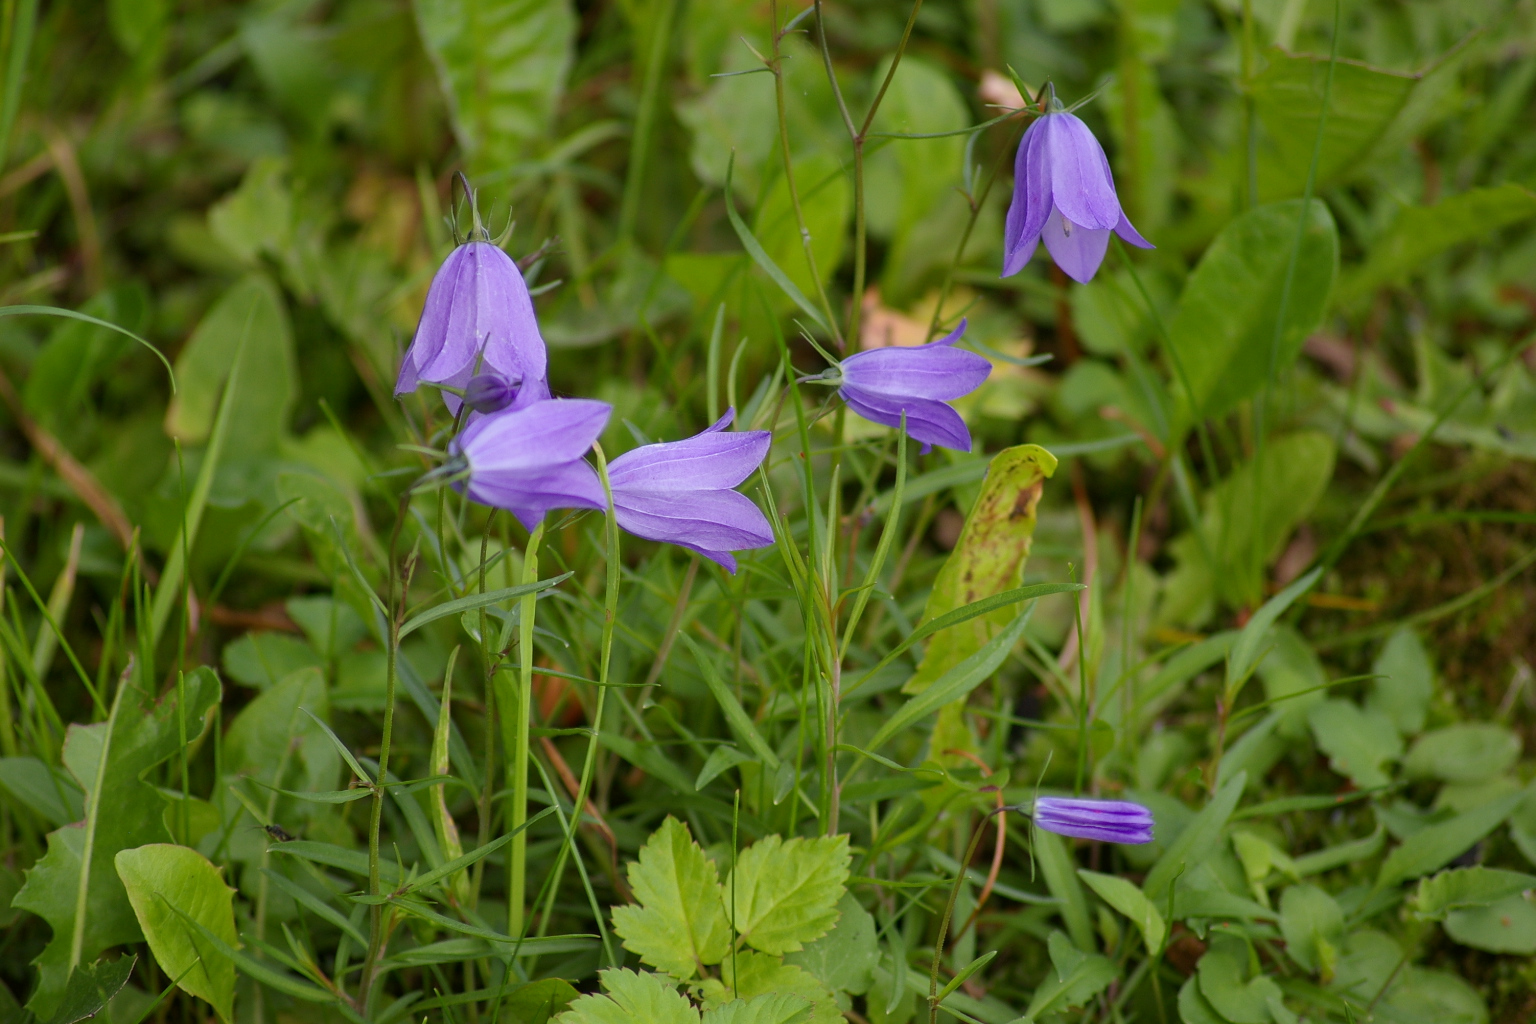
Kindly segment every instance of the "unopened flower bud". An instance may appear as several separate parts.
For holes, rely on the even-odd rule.
[[[484,414],[497,412],[509,406],[517,396],[520,382],[511,381],[497,373],[484,373],[471,378],[465,388],[463,399],[465,405],[474,411]]]

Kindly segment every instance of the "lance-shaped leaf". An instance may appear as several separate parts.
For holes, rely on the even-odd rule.
[[[640,851],[638,860],[628,865],[628,879],[639,905],[613,908],[614,929],[624,940],[624,946],[639,955],[644,962],[682,980],[690,979],[704,966],[719,963],[729,949],[730,928],[721,901],[721,889],[715,865],[692,838],[686,825],[669,816]]]
[[[104,949],[140,940],[142,933],[112,861],[118,851],[169,839],[162,818],[164,803],[141,776],[177,752],[182,734],[191,742],[202,734],[210,711],[220,698],[219,681],[205,666],[185,675],[184,733],[176,688],[157,701],[142,692],[132,677],[120,684],[108,721],[88,726],[70,725],[63,751],[64,765],[85,793],[85,819],[49,833],[46,853],[32,867],[12,906],[41,915],[53,929],[53,938],[34,962],[40,977],[27,1009],[47,1020],[58,1009],[72,967],[95,960]]]
[[[1048,938],[1048,948],[1054,969],[1034,992],[1024,1019],[1032,1021],[1043,1019],[1088,1002],[1113,981],[1117,973],[1112,961],[1101,955],[1081,952],[1062,932],[1053,931]]]
[[[1079,868],[1078,874],[1093,890],[1111,906],[1132,921],[1142,933],[1148,951],[1154,956],[1161,952],[1163,941],[1167,934],[1166,924],[1160,912],[1135,884],[1126,879]]]
[[[956,546],[940,571],[925,608],[922,623],[931,622],[975,602],[1018,587],[1031,546],[1044,480],[1054,474],[1058,461],[1049,451],[1036,445],[1022,445],[999,452],[992,460],[980,493],[967,518]],[[915,675],[903,686],[904,693],[915,694],[924,690],[1006,628],[1015,617],[1015,609],[1005,606],[948,628],[932,638]]]

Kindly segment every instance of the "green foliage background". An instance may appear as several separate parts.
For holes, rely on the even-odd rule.
[[[1536,308],[1536,25],[1529,3],[1467,0],[829,0],[808,9],[761,0],[5,0],[0,28],[0,496],[5,558],[0,617],[0,1013],[5,1020],[443,1021],[862,1022],[1039,1020],[1513,1022],[1536,1016],[1535,740]],[[536,565],[521,527],[444,491],[408,492],[448,422],[434,395],[391,396],[431,276],[464,219],[459,170],[534,287],[555,392],[613,403],[604,453],[693,434],[733,406],[741,424],[776,430],[774,455],[744,490],[774,513],[781,539],[729,575],[683,551],[607,534],[602,516],[551,520]],[[1156,250],[1111,254],[1091,285],[1072,284],[1041,255],[1015,278],[998,278],[1020,96],[1048,81],[1106,144],[1126,211]],[[817,349],[922,342],[964,317],[993,377],[960,403],[977,450],[920,454],[792,382],[824,367]],[[990,811],[1073,790],[1142,801],[1159,823],[1147,848],[1075,843]]]

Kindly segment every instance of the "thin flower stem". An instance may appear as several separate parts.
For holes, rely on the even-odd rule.
[[[812,237],[806,222],[793,172],[784,89],[784,81],[780,45],[782,37],[779,27],[777,0],[771,0],[771,17],[774,30],[772,40],[772,56],[769,66],[774,78],[778,134],[784,167],[785,180],[807,264],[817,297],[837,349],[843,351],[844,342],[819,272],[813,249]]]
[[[529,594],[521,599],[519,625],[519,674],[512,739],[506,758],[513,804],[507,828],[517,830],[527,821],[528,770],[533,666],[533,634],[537,595]],[[519,936],[523,934],[525,918],[527,839],[525,830],[516,831],[510,845],[508,897],[508,935]],[[522,584],[537,582],[539,548],[545,532],[542,520],[530,536],[525,552]]]
[[[962,883],[965,879],[972,858],[982,837],[987,819],[1003,808],[998,808],[985,815],[975,826],[965,854],[958,866],[955,879],[940,924],[935,943],[930,975],[929,1010],[929,1024],[937,1024],[939,1006],[938,991],[938,972],[946,942],[947,934]]]

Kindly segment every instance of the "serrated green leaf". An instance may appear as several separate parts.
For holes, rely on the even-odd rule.
[[[1521,738],[1509,728],[1486,722],[1470,722],[1457,724],[1423,734],[1414,742],[1403,762],[1404,773],[1417,778],[1434,778],[1451,783],[1476,783],[1502,775],[1517,763],[1521,753]]]
[[[804,945],[802,950],[785,954],[785,963],[798,966],[808,971],[830,989],[857,995],[867,992],[873,981],[873,970],[880,956],[874,919],[859,903],[851,893],[845,893],[838,904],[839,917],[836,926],[825,935]]]
[[[124,885],[135,914],[158,964],[169,977],[180,977],[179,988],[208,1002],[225,1022],[232,1022],[235,979],[234,964],[202,941],[199,932],[188,928],[187,919],[197,922],[228,945],[238,949],[232,902],[234,891],[227,886],[217,868],[195,850],[170,844],[152,844],[117,853],[115,860],[116,870]]]
[[[699,1016],[687,999],[657,975],[622,969],[608,969],[600,972],[598,976],[606,995],[584,995],[573,1001],[568,1009],[554,1020],[559,1024],[699,1024]]]
[[[1080,869],[1077,873],[1093,890],[1111,906],[1134,923],[1140,930],[1149,953],[1154,956],[1160,953],[1167,934],[1167,927],[1161,913],[1135,884],[1121,877]]]
[[[1334,698],[1318,702],[1308,711],[1308,721],[1319,748],[1328,755],[1331,769],[1351,779],[1359,788],[1374,788],[1386,785],[1391,781],[1386,765],[1402,756],[1402,741],[1390,718],[1375,709],[1363,710],[1352,701]]]
[[[1022,445],[1004,450],[992,457],[980,492],[965,521],[958,541],[940,570],[925,607],[920,625],[931,623],[966,606],[1020,586],[1034,533],[1036,512],[1046,478],[1053,476],[1058,460],[1038,445]],[[902,688],[906,694],[920,693],[1006,628],[1016,616],[1012,607],[1005,606],[943,630],[929,642],[918,669]]]
[[[823,936],[837,922],[838,907],[849,872],[850,854],[847,835],[809,839],[798,836],[787,841],[772,834],[742,852],[723,889],[722,900],[741,937],[753,948],[775,955],[802,949],[804,944]]]
[[[639,905],[613,908],[614,929],[624,940],[625,947],[639,955],[644,962],[683,981],[701,972],[704,966],[719,963],[730,947],[730,928],[721,901],[721,890],[716,867],[692,838],[687,826],[669,815],[640,851],[638,860],[628,866],[628,880]]]
[[[70,975],[61,1005],[49,1024],[70,1024],[96,1016],[126,983],[137,960],[136,955],[124,955],[113,961],[98,961],[77,966]]]
[[[749,999],[739,999],[707,1009],[702,1016],[702,1024],[801,1024],[811,1018],[812,1004],[804,998],[788,992],[762,994]]]
[[[1418,916],[1436,921],[1452,910],[1489,906],[1536,887],[1536,876],[1517,872],[1475,866],[1447,871],[1420,880],[1415,900]]]
[[[843,1019],[832,992],[816,977],[798,966],[785,963],[779,957],[750,950],[741,950],[727,956],[721,965],[721,979],[706,979],[701,988],[706,1009],[725,1008],[740,1000],[751,1000],[775,993],[787,994],[803,1001],[808,1024],[836,1024]]]

